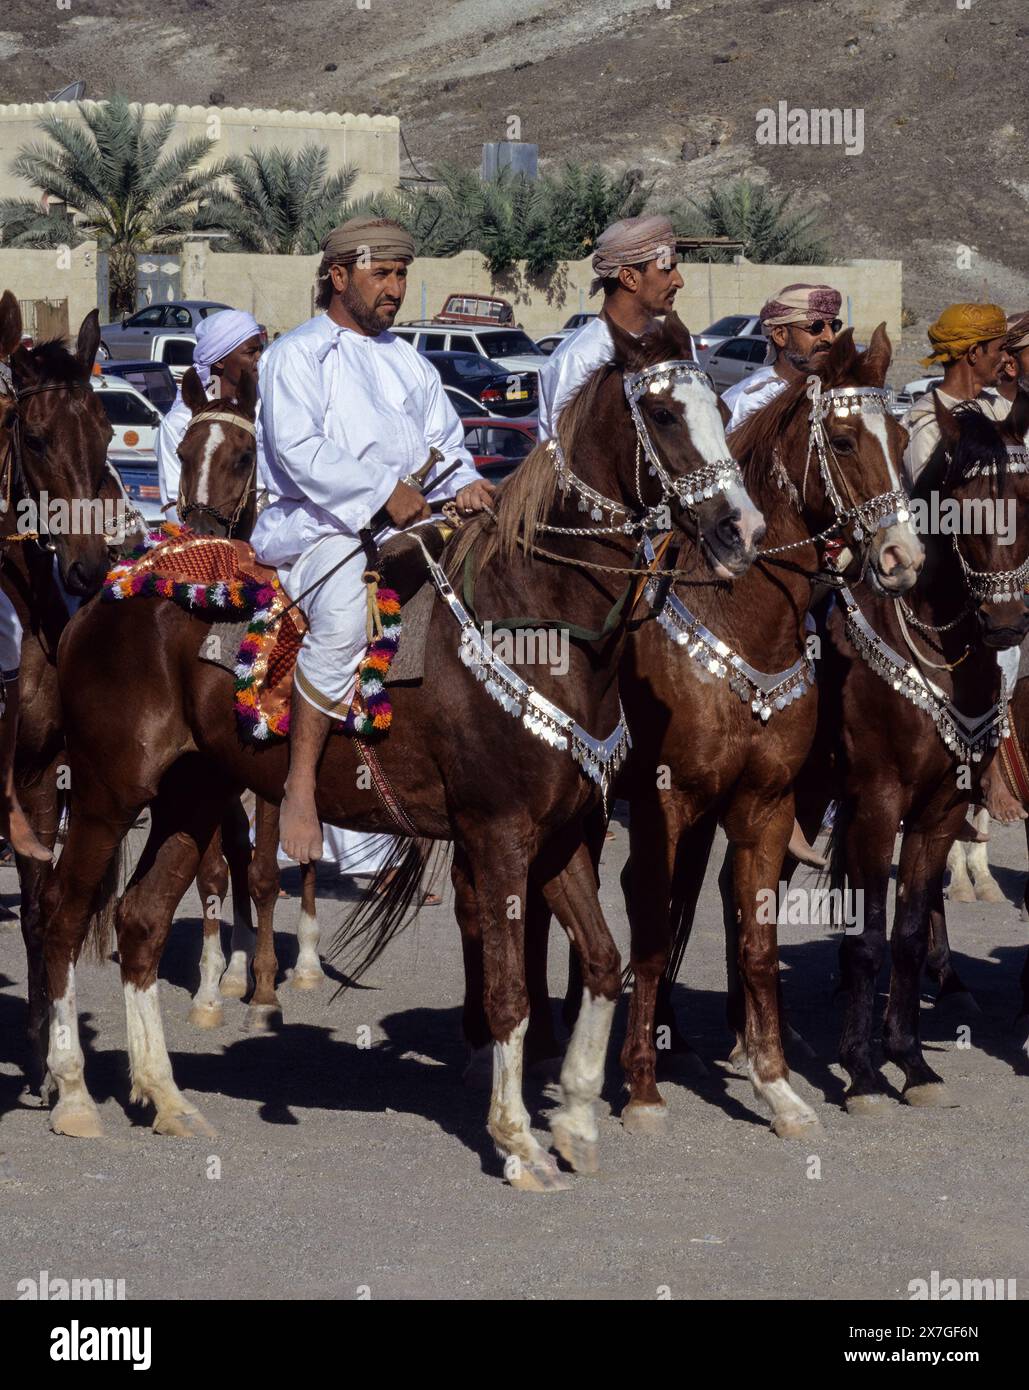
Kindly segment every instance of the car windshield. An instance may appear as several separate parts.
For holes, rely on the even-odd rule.
[[[198,307],[195,311],[202,319],[213,315],[223,310],[229,306],[222,305],[207,305]]]
[[[705,330],[701,336],[715,336],[732,337],[741,333],[749,320],[744,316],[731,316],[721,318]]]
[[[176,396],[176,387],[173,376],[161,366],[151,370],[144,368],[133,369],[117,373],[148,398],[163,413],[167,413]]]
[[[135,395],[127,391],[103,390],[97,393],[110,423],[116,426],[138,426],[151,427],[153,423],[153,412],[152,407]]]
[[[460,377],[467,378],[479,377],[497,374],[493,363],[487,358],[474,354],[456,354],[444,360],[451,364],[455,373]]]
[[[511,330],[512,331],[481,332],[477,335],[481,346],[491,358],[519,355],[544,355],[538,347],[523,331]]]

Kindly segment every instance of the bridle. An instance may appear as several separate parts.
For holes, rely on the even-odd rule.
[[[707,462],[688,474],[672,475],[656,451],[638,403],[646,393],[660,394],[677,381],[698,380],[715,392],[709,375],[692,359],[679,359],[654,364],[635,372],[623,372],[623,389],[636,434],[635,485],[639,505],[636,509],[607,497],[590,487],[572,471],[556,436],[548,442],[563,499],[570,491],[578,497],[578,510],[589,513],[591,521],[603,523],[606,513],[609,524],[587,527],[562,527],[542,524],[536,529],[553,534],[580,535],[605,534],[636,536],[667,529],[667,504],[674,500],[694,516],[699,503],[734,486],[744,489],[740,467],[732,457]],[[642,497],[641,472],[643,458],[647,458],[649,475],[658,478],[662,494],[659,503],[648,505]]]
[[[212,505],[189,500],[184,496],[181,474],[176,509],[180,522],[185,526],[190,515],[205,515],[214,519],[230,537],[244,511],[250,496],[256,492],[257,452],[255,447],[254,460],[234,511],[231,515],[227,515]],[[183,436],[183,442],[191,430],[205,424],[221,422],[230,424],[245,431],[256,441],[256,424],[244,416],[228,410],[202,411],[191,418]]]
[[[1029,555],[1016,569],[1001,571],[978,571],[969,566],[958,544],[958,537],[956,533],[951,537],[968,592],[980,603],[1011,601],[1024,593],[1029,579]],[[1029,450],[1023,445],[1007,445],[1009,458],[1005,470],[1014,473],[1029,473]],[[997,469],[994,463],[976,464],[968,476],[997,477]]]
[[[22,419],[18,406],[26,399],[45,393],[60,391],[84,395],[92,389],[82,382],[46,382],[19,388],[14,382],[13,373],[7,364],[0,362],[0,394],[14,399],[15,407],[9,429],[10,439],[6,455],[0,463],[0,516],[6,516],[16,495],[22,500],[31,500],[31,492],[26,479],[23,464]],[[38,530],[0,535],[0,544],[15,541],[35,541],[41,550],[56,555],[56,546],[52,540],[45,540]]]

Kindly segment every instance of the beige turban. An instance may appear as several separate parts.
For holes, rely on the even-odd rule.
[[[596,293],[604,279],[615,277],[620,267],[643,264],[663,255],[667,257],[669,266],[676,264],[676,240],[670,218],[663,215],[649,215],[617,221],[607,228],[597,240],[591,264],[596,276],[591,286],[590,293]]]
[[[950,305],[928,329],[928,336],[934,351],[921,364],[926,367],[957,362],[973,345],[1008,336],[1008,325],[1003,310],[995,304],[962,303]]]
[[[1018,352],[1029,347],[1029,310],[1019,315],[1008,316],[1007,321],[1008,335],[1005,341],[1005,348],[1011,352]]]
[[[389,220],[366,215],[352,218],[327,234],[321,245],[323,259],[336,264],[352,263],[360,257],[376,260],[413,260],[415,254],[413,237],[405,228]]]

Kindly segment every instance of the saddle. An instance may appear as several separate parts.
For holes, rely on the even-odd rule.
[[[103,601],[119,601],[136,595],[167,598],[212,625],[201,642],[197,658],[226,669],[234,678],[234,705],[239,735],[246,744],[288,737],[294,666],[307,624],[299,607],[293,605],[273,569],[258,563],[248,542],[216,537],[198,537],[181,526],[168,525],[149,534],[138,551],[110,572],[101,592]],[[366,573],[370,606],[370,645],[359,666],[350,709],[336,730],[364,738],[385,735],[392,721],[392,706],[386,687],[402,683],[417,683],[423,678],[425,642],[435,591],[428,579],[423,550],[413,535],[403,533],[391,539],[379,553],[376,571]],[[442,555],[448,530],[434,524],[418,531],[423,543],[435,560]]]

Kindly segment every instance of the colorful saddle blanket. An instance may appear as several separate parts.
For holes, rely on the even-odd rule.
[[[169,525],[146,536],[143,546],[109,573],[102,590],[102,599],[116,602],[136,595],[168,598],[189,612],[212,622],[212,630],[201,644],[200,657],[229,665],[211,645],[222,643],[214,625],[222,625],[228,633],[238,634],[238,624],[247,622],[232,665],[237,726],[243,742],[263,742],[288,735],[294,664],[307,625],[298,607],[293,607],[274,570],[258,563],[248,542],[195,535],[185,528]],[[392,721],[392,707],[384,682],[400,638],[400,604],[395,592],[379,586],[375,592],[376,620],[368,651],[360,664],[351,705],[342,724],[343,731],[363,737],[386,734]]]

